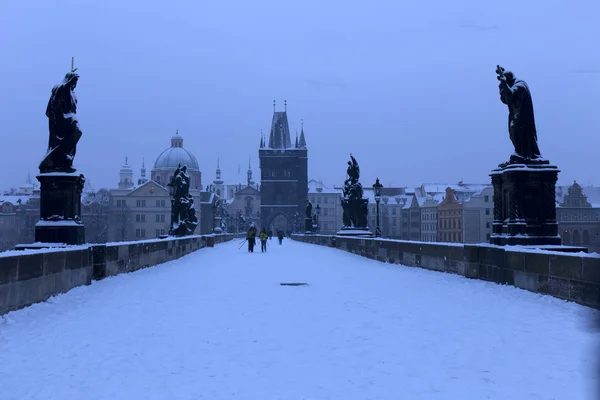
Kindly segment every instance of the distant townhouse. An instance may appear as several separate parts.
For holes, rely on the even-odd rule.
[[[439,241],[437,227],[438,223],[437,216],[438,212],[437,208],[443,199],[444,195],[440,194],[433,195],[430,195],[425,198],[420,208],[421,216],[421,236],[420,240],[426,242],[434,242]]]
[[[342,190],[334,187],[333,190],[322,183],[324,182],[311,179],[308,183],[308,196],[313,206],[313,213],[316,213],[317,205],[320,209],[319,224],[321,234],[334,234],[343,227],[342,217],[341,198],[342,194]],[[306,216],[302,214],[302,219]]]
[[[462,204],[463,209],[462,213],[463,217],[462,219],[463,243],[480,243],[489,242],[492,231],[493,213],[493,186],[485,188],[479,192],[465,198]]]
[[[561,186],[556,186],[557,214],[557,220],[559,224],[559,233],[562,239],[563,245],[583,246],[588,248],[589,252],[600,252],[600,187],[594,187],[592,186],[582,187],[576,181],[572,185],[567,187]]]

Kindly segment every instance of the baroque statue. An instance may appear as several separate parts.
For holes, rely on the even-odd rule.
[[[537,142],[537,137],[531,93],[526,82],[516,78],[514,74],[498,65],[496,70],[497,78],[499,82],[500,101],[508,106],[508,124],[509,136],[514,148],[514,152],[507,163],[502,164],[501,167],[511,164],[523,163],[528,164],[535,163],[539,163],[543,161]]]
[[[52,90],[50,98],[47,105],[46,114],[49,124],[49,139],[47,152],[39,167],[41,173],[58,172],[63,172],[70,173],[75,172],[73,165],[73,160],[75,156],[77,144],[82,135],[76,116],[77,103],[77,99],[74,91],[78,82],[79,76],[74,69],[65,75],[63,82],[55,86]]]
[[[313,207],[311,202],[307,198],[307,203],[305,209],[305,231],[308,233],[313,231],[314,219],[313,221],[312,210]]]
[[[363,198],[363,189],[361,184],[359,183],[360,171],[359,165],[354,157],[350,155],[351,160],[348,162],[347,173],[347,178],[344,182],[343,196],[342,200],[343,216],[343,223],[345,228],[367,228],[368,200]]]
[[[189,194],[190,178],[187,172],[187,167],[179,165],[174,174],[169,185],[172,196],[171,201],[171,226],[169,234],[173,236],[184,236],[193,234],[199,222],[197,217],[193,197]]]

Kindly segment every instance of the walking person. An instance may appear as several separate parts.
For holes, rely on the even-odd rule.
[[[262,228],[259,234],[259,236],[261,243],[261,252],[266,252],[267,250],[267,243],[268,235],[265,228]]]
[[[248,250],[249,252],[253,252],[255,244],[256,238],[256,231],[257,231],[255,226],[252,222],[247,232],[246,238],[248,242]]]
[[[284,239],[284,234],[282,230],[278,230],[277,232],[277,236],[279,241],[279,244],[282,245],[283,237]]]

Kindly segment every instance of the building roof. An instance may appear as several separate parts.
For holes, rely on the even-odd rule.
[[[429,195],[439,193],[445,193],[446,188],[450,187],[452,189],[456,192],[471,192],[475,193],[480,191],[487,187],[492,186],[489,184],[478,184],[464,183],[461,181],[456,184],[426,183],[421,186],[425,194]]]
[[[287,115],[287,112],[285,111],[280,112],[274,111],[273,116],[271,129],[269,138],[269,142],[268,147],[272,149],[287,149],[292,148]]]
[[[311,194],[324,193],[337,194],[341,194],[343,190],[337,189],[332,189],[324,185],[322,181],[319,181],[312,179],[308,182],[308,193]]]
[[[24,196],[4,195],[0,195],[0,204],[7,203],[14,205],[22,204],[26,204],[32,196]]]
[[[555,198],[558,207],[563,202],[565,197],[568,193],[570,187],[579,187],[582,189],[582,193],[587,196],[587,200],[593,208],[600,208],[600,187],[590,186],[585,186],[581,187],[575,181],[574,185],[564,186],[555,186]]]
[[[179,165],[183,166],[187,166],[188,171],[199,171],[199,165],[195,156],[183,147],[183,139],[177,132],[176,135],[171,138],[171,146],[162,152],[157,158],[154,165],[153,170],[175,170]]]

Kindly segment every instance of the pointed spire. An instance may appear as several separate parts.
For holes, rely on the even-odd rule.
[[[276,110],[276,102],[277,101],[273,100],[273,105],[274,113]]]
[[[295,148],[298,148],[299,146],[299,139],[297,129],[296,131],[295,144]]]
[[[287,100],[284,100],[284,112],[287,112]]]
[[[251,160],[251,156],[249,156],[248,170],[247,173],[247,186],[252,186],[254,182],[252,181],[252,177]]]
[[[218,185],[224,184],[221,178],[220,159],[219,155],[217,158],[216,178],[213,182],[213,184]]]
[[[145,169],[145,159],[143,156],[142,164],[142,168]]]
[[[264,138],[264,134],[262,128],[261,131],[261,135],[260,144],[260,148],[264,148],[265,147]]]
[[[125,160],[125,165],[128,165],[128,158],[126,155]]]
[[[304,149],[308,148],[307,147],[306,141],[303,129],[303,118],[301,121],[301,130],[299,142],[299,148]]]

